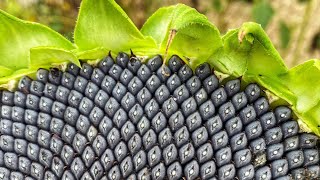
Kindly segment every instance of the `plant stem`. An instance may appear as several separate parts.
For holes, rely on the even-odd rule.
[[[300,59],[301,53],[301,49],[303,44],[306,27],[308,26],[310,19],[310,17],[312,13],[312,7],[314,0],[309,0],[306,6],[305,11],[303,18],[303,19],[302,23],[300,27],[300,31],[298,37],[297,43],[294,50],[293,60],[291,62],[291,66],[294,66],[298,64]]]

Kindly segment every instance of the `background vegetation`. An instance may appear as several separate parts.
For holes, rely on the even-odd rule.
[[[179,3],[183,3],[193,7],[208,17],[219,29],[223,35],[227,30],[239,27],[243,22],[250,21],[258,22],[262,25],[289,67],[291,67],[305,60],[313,58],[320,58],[320,23],[319,19],[320,9],[320,4],[319,0],[116,0],[124,9],[139,28],[140,28],[148,17],[158,8],[164,6]],[[0,9],[1,9],[22,19],[38,22],[49,26],[72,40],[72,34],[81,0],[0,0]]]

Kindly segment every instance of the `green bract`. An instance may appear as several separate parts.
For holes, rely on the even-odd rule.
[[[261,26],[255,23],[245,23],[238,29],[231,30],[222,37],[214,25],[210,23],[206,17],[190,7],[180,4],[159,9],[149,18],[140,32],[121,8],[112,0],[84,0],[82,3],[74,34],[74,44],[56,32],[42,25],[20,20],[0,10],[0,88],[12,89],[17,80],[25,75],[33,76],[38,68],[63,67],[64,63],[72,62],[80,67],[80,61],[95,61],[101,59],[109,53],[115,54],[121,51],[126,52],[133,51],[135,55],[145,58],[158,54],[164,56],[165,60],[175,53],[183,58],[185,62],[194,67],[204,62],[209,62],[216,70],[234,77],[240,77],[247,82],[256,82],[291,105],[297,116],[316,134],[320,136],[320,60],[311,60],[291,69],[288,69]]]

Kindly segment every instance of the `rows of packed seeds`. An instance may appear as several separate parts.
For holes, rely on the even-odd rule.
[[[81,69],[70,63],[65,73],[55,69],[49,71],[40,69],[37,74],[37,80],[33,81],[25,76],[19,83],[19,90],[13,93],[6,91],[2,91],[1,104],[0,143],[0,179],[137,179],[197,179],[257,179],[303,179],[320,177],[318,139],[314,134],[300,133],[297,122],[291,118],[291,112],[289,108],[282,106],[270,111],[267,99],[260,95],[261,91],[256,84],[251,84],[241,90],[239,79],[229,81],[221,86],[207,63],[196,68],[195,73],[177,57],[173,56],[169,61],[168,66],[162,66],[161,56],[156,56],[144,64],[134,58],[120,52],[116,59],[116,64],[110,56],[102,60],[96,68],[84,63]]]

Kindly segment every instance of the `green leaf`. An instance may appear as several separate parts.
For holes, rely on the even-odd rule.
[[[296,97],[295,101],[291,102],[298,116],[303,119],[306,124],[317,134],[320,135],[320,127],[318,127],[320,124],[320,81],[320,60],[310,60],[293,68],[286,74],[279,76],[283,82],[283,83]]]
[[[78,66],[81,67],[80,61],[78,59],[74,53],[70,51],[54,47],[35,47],[37,48],[32,48],[30,51],[30,67],[33,68],[41,68],[50,67],[61,64],[66,62],[69,63],[69,62],[73,63]]]
[[[0,90],[5,89],[12,91],[17,87],[17,84],[22,77],[24,76],[35,77],[35,75],[37,71],[37,69],[20,69],[16,71],[15,70],[12,74],[2,77],[0,77]]]
[[[256,22],[262,25],[263,28],[265,28],[269,23],[274,14],[274,11],[269,3],[265,0],[262,0],[256,3],[255,3],[252,9],[252,16],[255,22]]]
[[[283,21],[282,20],[279,24],[280,32],[279,30],[280,34],[281,46],[283,48],[287,48],[290,40],[291,38],[291,32],[289,28],[285,22]]]
[[[80,10],[76,26],[74,33],[74,40],[79,49],[78,53],[99,48],[104,48],[113,52],[117,53],[121,51],[130,52],[130,48],[134,52],[138,54],[144,54],[140,51],[145,51],[150,48],[151,49],[155,47],[155,43],[152,38],[143,36],[137,28],[121,8],[120,6],[116,4],[114,0],[83,0],[81,4]],[[92,52],[87,58],[93,59],[97,59],[100,55],[99,53],[96,57]]]
[[[224,73],[237,77],[241,76],[248,81],[253,80],[257,80],[257,77],[263,76],[271,78],[276,76],[287,72],[287,68],[279,54],[276,50],[272,44],[270,40],[262,28],[259,24],[248,22],[250,23],[244,23],[240,29],[231,30],[227,34],[223,36],[223,43],[224,47],[217,53],[213,54],[209,61],[216,68]]]
[[[0,78],[3,77],[7,76],[13,73],[13,70],[6,67],[0,65]]]
[[[89,59],[101,59],[106,56],[108,55],[109,51],[108,49],[101,47],[99,47],[97,48],[85,51],[76,52],[77,57],[80,59],[86,60]]]
[[[198,12],[194,9],[182,4],[159,9],[149,18],[142,28],[141,31],[144,35],[153,37],[156,41],[159,54],[171,56],[171,55],[176,54],[188,60],[192,67],[194,67],[207,60],[213,52],[222,47],[222,43],[218,29],[211,24],[206,17]]]
[[[41,46],[53,46],[69,50],[74,48],[73,44],[56,32],[43,25],[35,23],[23,21],[4,12],[5,11],[0,10],[0,20],[1,24],[0,29],[0,55],[1,59],[0,64],[2,66],[13,70],[17,70],[23,68],[27,68],[29,64],[29,53],[30,48]]]

